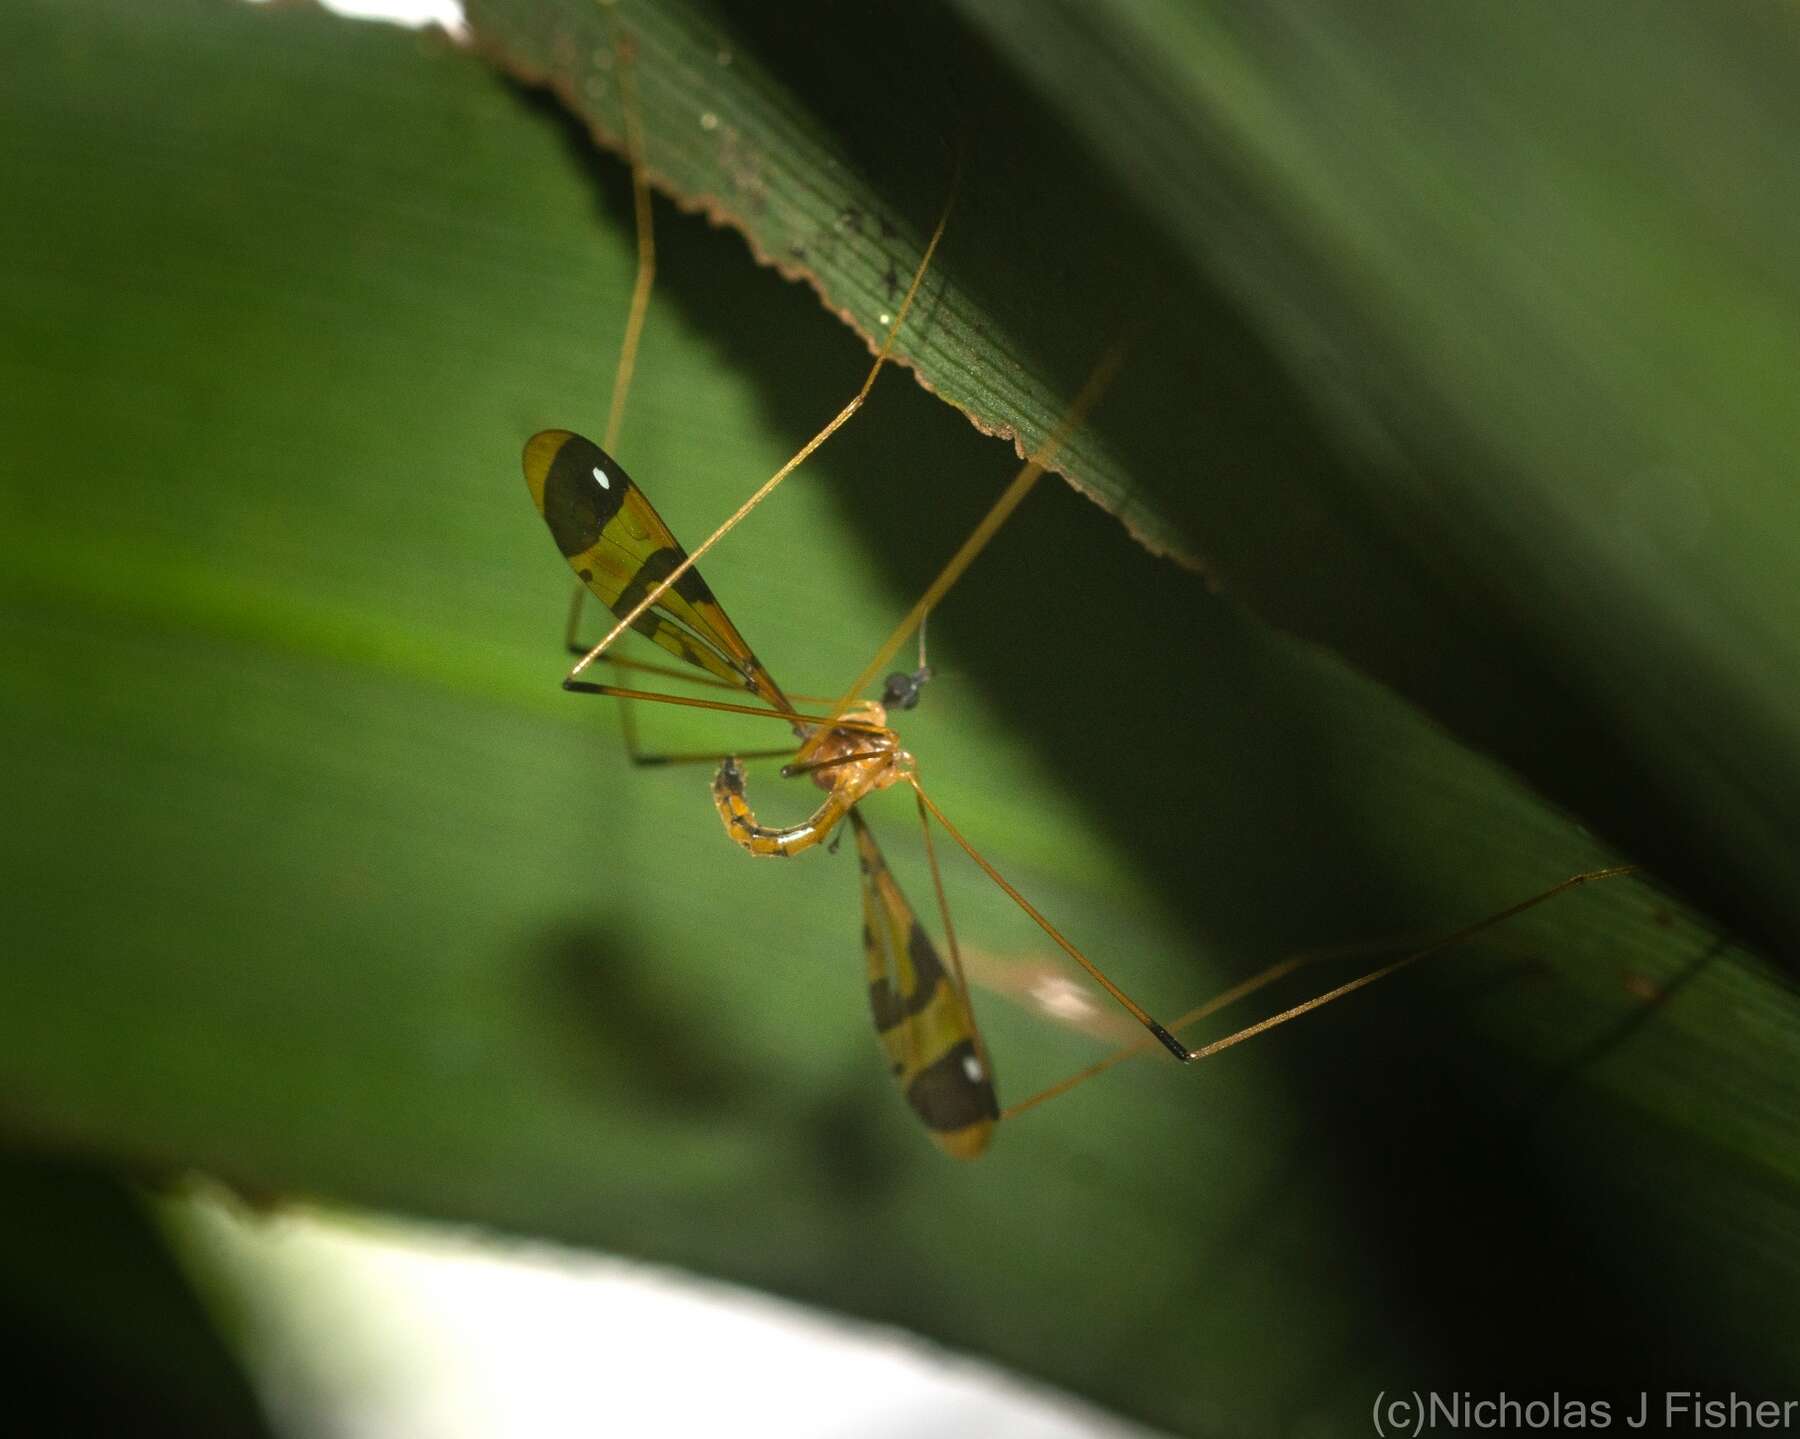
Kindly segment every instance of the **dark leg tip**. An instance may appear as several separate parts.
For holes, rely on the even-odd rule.
[[[1191,1062],[1193,1056],[1184,1044],[1159,1023],[1152,1021],[1150,1028],[1153,1035],[1160,1042],[1179,1060],[1184,1063]]]

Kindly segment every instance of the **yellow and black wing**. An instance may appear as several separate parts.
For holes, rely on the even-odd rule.
[[[874,1023],[895,1078],[937,1145],[956,1158],[975,1158],[986,1148],[999,1113],[993,1082],[966,1000],[903,896],[862,817],[853,809],[849,816],[857,841],[863,903],[863,934]]]
[[[565,430],[547,430],[534,435],[524,447],[523,468],[528,487],[562,554],[586,587],[621,619],[684,560],[687,555],[641,491],[614,459],[588,439]],[[669,652],[727,682],[756,694],[778,710],[791,711],[791,705],[735,628],[696,569],[688,569],[632,627]]]

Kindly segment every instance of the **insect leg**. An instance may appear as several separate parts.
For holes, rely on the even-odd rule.
[[[637,260],[633,289],[618,361],[603,447],[609,453],[615,452],[656,271],[656,256],[651,197],[647,176],[643,130],[635,92],[635,46],[628,35],[622,33],[614,40],[621,110],[632,184]]]
[[[885,751],[872,749],[845,753],[823,760],[813,760],[802,763],[791,763],[782,769],[782,778],[794,778],[818,773],[850,764],[882,757]]]
[[[622,735],[627,755],[633,765],[641,767],[688,764],[716,764],[734,756],[739,759],[784,758],[793,755],[795,746],[790,744],[781,747],[723,752],[675,752],[646,750],[640,742],[633,699],[618,696]],[[693,676],[697,682],[718,683],[707,677]],[[617,666],[621,661],[609,659],[610,664]],[[675,678],[688,679],[686,675],[674,674]],[[644,666],[655,670],[662,667]]]
[[[633,764],[641,767],[693,763],[716,763],[728,757],[728,753],[660,752],[646,750],[640,741],[635,707],[632,699],[620,693],[618,699],[621,729],[627,756]],[[738,689],[726,682],[690,669],[679,669],[620,656],[608,656],[606,661],[617,679],[621,670],[640,671],[696,685],[739,693]],[[566,641],[571,653],[584,653],[586,648],[573,638],[579,618],[581,597],[586,593],[585,587],[578,587],[569,613]],[[794,745],[779,748],[735,752],[742,759],[786,757],[793,753]]]
[[[632,748],[628,737],[628,757],[635,766],[644,767],[695,764],[719,764],[729,760],[743,761],[757,759],[785,758],[793,753],[793,746],[751,750],[739,750],[731,752],[642,752]]]
[[[862,386],[831,420],[770,477],[741,506],[643,595],[629,612],[618,618],[611,630],[576,663],[570,672],[571,680],[601,656],[703,556],[769,496],[801,464],[860,409],[890,357],[900,331],[912,307],[947,226],[955,200],[956,180],[952,184],[951,197],[940,217]]]
[[[995,1081],[992,1063],[975,1016],[961,953],[942,880],[930,826],[930,814],[920,792],[916,797],[926,857],[934,888],[951,961],[951,975],[960,995],[976,1053],[990,1085]]]
[[[636,269],[626,325],[618,357],[603,444],[604,451],[615,454],[655,276],[656,254],[651,196],[647,176],[643,130],[635,90],[635,45],[628,33],[621,31],[615,35],[614,46],[621,113],[632,187],[636,246]],[[567,632],[568,640],[574,653],[585,653],[585,648],[574,650],[574,641],[587,590],[578,584],[572,597]]]
[[[914,788],[921,804],[994,883],[1004,891],[1028,916],[1116,1002],[1144,1027],[1152,1037],[1179,1060],[1186,1062],[1196,1057],[1170,1031],[1134,1000],[1058,930],[969,843],[928,796],[914,775],[908,774],[905,779]]]
[[[1110,347],[1097,363],[1070,408],[1044,442],[1016,474],[1002,494],[833,707],[834,717],[848,710],[874,678],[888,664],[1003,525],[1029,493],[1063,445],[1104,393],[1125,359],[1125,346],[1120,342]],[[801,747],[799,759],[808,759],[821,736],[816,735]],[[925,669],[921,643],[921,671]]]
[[[1193,1050],[1187,1056],[1193,1060],[1205,1059],[1368,986],[1419,961],[1453,947],[1573,888],[1638,872],[1640,865],[1620,865],[1588,871],[1569,877],[1531,897],[1415,949],[1348,982]],[[1301,968],[1368,948],[1358,946],[1306,952],[1283,959],[1182,1015],[1167,1028],[1176,1033]],[[1153,1042],[1143,1039],[1121,1048],[1003,1111],[1002,1118],[1013,1117],[1064,1093],[1124,1061],[1154,1049]]]
[[[825,723],[823,717],[789,710],[635,689],[586,681],[568,681],[563,687],[572,692],[648,701],[728,713],[781,719],[791,724],[811,725]],[[839,730],[890,737],[892,732],[881,726],[852,719],[839,718],[836,725]]]

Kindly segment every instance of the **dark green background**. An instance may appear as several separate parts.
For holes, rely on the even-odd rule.
[[[940,681],[905,731],[936,797],[1032,898],[1159,1011],[1177,1010],[1296,947],[1451,928],[1613,853],[1362,672],[1395,680],[1659,872],[1559,901],[1465,952],[1188,1073],[1144,1061],[1005,1129],[980,1165],[943,1161],[889,1090],[866,1025],[849,857],[761,866],[722,843],[700,771],[632,772],[608,707],[557,691],[565,573],[518,480],[518,445],[543,425],[600,430],[632,264],[625,176],[562,111],[439,41],[284,8],[30,0],[0,18],[4,76],[0,593],[5,601],[0,1122],[19,1147],[155,1179],[203,1169],[253,1194],[364,1203],[644,1255],[920,1330],[1184,1433],[1352,1432],[1380,1386],[1607,1392],[1678,1378],[1777,1393],[1796,1378],[1795,1000],[1784,979],[1792,742],[1775,717],[1794,695],[1784,411],[1758,400],[1794,337],[1760,230],[1680,289],[1648,273],[1630,298],[1644,332],[1709,378],[1671,403],[1660,367],[1614,365],[1597,284],[1542,286],[1529,313],[1492,296],[1464,368],[1444,360],[1486,254],[1512,254],[1514,209],[1486,171],[1504,111],[1468,133],[1447,122],[1503,72],[1469,39],[1454,95],[1411,86],[1400,36],[1314,34],[1322,19],[1184,51],[1173,17],[1154,79],[1227,55],[1279,99],[1281,35],[1304,32],[1373,114],[1358,150],[1371,174],[1414,175],[1421,134],[1463,167],[1441,201],[1449,269],[1359,244],[1345,302],[1344,200],[1296,209],[1308,171],[1274,166],[1320,116],[1264,105],[1266,153],[1235,142],[1236,208],[1199,244],[1139,171],[1195,151],[1108,150],[1105,48],[1049,6],[1034,20],[933,11],[914,29],[875,9],[843,33],[631,10],[648,98],[727,70],[742,90],[687,106],[755,134],[776,217],[783,173],[813,183],[821,217],[892,210],[858,262],[875,276],[942,204],[944,140],[975,95],[990,96],[918,348],[940,389],[960,367],[1054,412],[1109,336],[1200,286],[1230,324],[1151,325],[1092,432],[1096,493],[1130,502],[1255,609],[1139,546],[1099,508],[1046,484],[932,624]],[[829,689],[851,675],[1007,477],[1011,455],[897,373],[850,428],[707,563],[708,578],[784,685]],[[751,264],[739,239],[662,210],[663,272],[620,454],[680,535],[703,534],[855,389],[866,352],[802,290]],[[1017,1097],[1096,1051],[990,999],[983,1007],[1003,1086]],[[1042,951],[1029,925],[964,865],[950,888],[965,942],[1001,958]],[[93,1355],[130,1354],[134,1304],[68,1260]],[[514,4],[480,33],[519,69],[574,22],[563,6]],[[1570,415],[1572,375],[1607,377],[1610,423],[1666,440],[1669,470]],[[1617,88],[1541,71],[1539,107],[1598,92],[1626,114],[1661,33],[1647,26]],[[1315,263],[1248,279],[1226,241],[1278,233],[1307,240]],[[755,724],[658,714],[644,719],[668,743],[758,743]],[[1031,224],[1042,168],[1122,198]],[[908,887],[925,883],[904,802],[869,808]],[[1618,195],[1565,184],[1571,229],[1618,234]],[[1781,124],[1778,104],[1731,155],[1741,198]],[[1663,249],[1705,249],[1674,204],[1633,223]],[[1300,310],[1363,368],[1296,362]],[[1761,347],[1734,387],[1692,346],[1702,316],[1715,346]],[[1209,87],[1139,85],[1202,127]],[[867,78],[798,48],[797,34],[881,61]],[[1678,544],[1694,484],[1713,522],[1699,548]],[[1128,56],[1144,17],[1091,12]],[[1360,667],[1268,626],[1256,611],[1341,645]],[[1055,83],[1057,56],[1089,55],[1091,87]],[[770,813],[798,803],[766,771],[751,781]],[[1711,897],[1715,918],[1693,918],[1671,893]],[[915,156],[886,192],[882,154]]]

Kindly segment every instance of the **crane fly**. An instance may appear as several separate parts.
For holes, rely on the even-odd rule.
[[[1287,1010],[1197,1049],[1186,1048],[1175,1033],[1322,955],[1287,959],[1165,1026],[1136,1004],[1032,906],[952,825],[919,783],[915,759],[888,723],[889,708],[910,708],[929,675],[928,667],[889,676],[881,699],[842,702],[828,715],[801,712],[757,657],[645,495],[616,460],[592,441],[563,429],[533,435],[524,449],[523,470],[534,502],[578,580],[629,628],[700,672],[702,683],[741,691],[756,704],[694,698],[569,678],[564,686],[572,691],[776,718],[790,726],[796,745],[758,753],[792,757],[783,774],[810,777],[824,795],[811,815],[784,827],[761,824],[748,802],[740,755],[633,755],[642,764],[716,758],[711,797],[728,837],[756,857],[794,857],[826,840],[847,819],[855,838],[862,903],[862,936],[873,1021],[894,1077],[934,1141],[954,1157],[971,1158],[985,1150],[995,1125],[1158,1043],[1184,1062],[1205,1058],[1394,973],[1576,885],[1626,872],[1627,866],[1588,872]],[[930,836],[933,819],[1072,958],[1148,1031],[1148,1040],[1124,1048],[1003,1112],[998,1104],[993,1069],[977,1023]],[[947,965],[894,877],[858,804],[865,796],[900,783],[913,788],[950,961]],[[967,544],[895,634],[904,640],[933,592],[945,589],[972,556]],[[1017,476],[1002,500],[1008,511],[1043,468],[1036,460]],[[892,638],[871,669],[891,659]],[[615,659],[613,663],[663,672],[659,667]]]
[[[913,760],[886,723],[886,706],[869,700],[835,717],[801,715],[750,648],[697,570],[689,566],[630,624],[638,633],[722,685],[741,689],[762,702],[760,706],[704,702],[710,707],[773,716],[789,723],[799,747],[815,740],[811,758],[789,768],[810,777],[825,795],[812,816],[789,826],[759,824],[746,799],[744,773],[737,756],[723,757],[712,785],[713,800],[728,835],[753,855],[789,857],[819,844],[847,817],[854,832],[863,902],[863,938],[872,1011],[884,1050],[909,1103],[941,1148],[963,1158],[983,1151],[999,1114],[993,1081],[958,960],[948,969],[889,869],[872,832],[854,806],[866,795],[912,778]],[[529,489],[556,542],[583,585],[618,615],[627,615],[688,557],[624,468],[594,442],[567,431],[545,431],[528,441],[522,462]],[[657,694],[571,680],[571,688],[635,699],[663,698]],[[897,681],[887,689],[901,704],[910,696]]]
[[[1204,1059],[1369,985],[1576,886],[1631,872],[1631,865],[1588,871],[1288,1009],[1192,1050],[1176,1036],[1188,1025],[1330,953],[1290,957],[1166,1025],[1154,1018],[1066,937],[967,840],[924,790],[914,757],[888,722],[891,710],[912,708],[930,675],[921,644],[918,669],[888,675],[879,700],[861,697],[1019,505],[1108,386],[1123,360],[1123,346],[1108,349],[1070,408],[850,686],[834,701],[814,702],[815,714],[784,692],[735,626],[694,565],[862,407],[891,354],[946,230],[956,189],[925,246],[863,384],[835,416],[697,547],[685,550],[614,455],[655,269],[655,249],[641,127],[632,90],[630,41],[615,44],[639,258],[603,445],[563,428],[541,431],[526,442],[522,464],[532,499],[579,583],[569,613],[567,643],[578,659],[563,681],[565,690],[618,698],[628,752],[637,764],[716,762],[710,796],[729,839],[756,857],[790,859],[832,838],[846,821],[854,837],[862,906],[862,940],[872,1015],[883,1052],[907,1101],[941,1150],[962,1159],[984,1152],[997,1122],[1039,1105],[1129,1057],[1161,1047],[1185,1064]],[[978,1025],[933,843],[933,823],[1142,1029],[1142,1038],[1005,1110],[999,1105],[992,1065]],[[724,754],[650,754],[639,747],[630,705],[639,700],[778,719],[790,728],[792,745]],[[898,784],[913,790],[948,963],[900,887],[858,806],[865,797]],[[762,823],[748,801],[743,757],[787,757],[783,776],[809,779],[823,795],[810,815],[786,826]],[[741,695],[731,700],[679,695],[582,678],[602,659],[611,667],[672,676]],[[616,620],[597,645],[576,640],[583,599],[591,593]],[[611,654],[625,632],[633,631],[688,668],[673,668]]]

